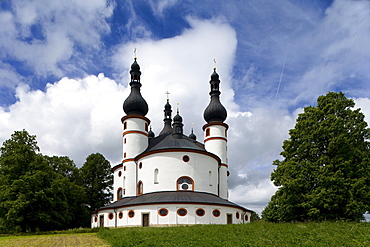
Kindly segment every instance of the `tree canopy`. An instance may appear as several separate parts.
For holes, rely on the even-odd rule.
[[[88,195],[100,194],[105,191],[109,191],[108,181],[110,169],[109,163],[101,154],[93,154],[92,158],[88,158],[88,165],[83,169],[77,168],[74,162],[66,156],[60,157],[55,156],[51,157],[42,155],[37,144],[36,137],[24,130],[14,132],[9,140],[5,141],[0,149],[1,153],[0,158],[0,231],[36,231],[59,230],[80,227],[88,227],[90,223],[90,209],[91,199]],[[91,188],[82,181],[92,181],[100,186]],[[102,206],[108,201],[104,199],[100,205],[98,201],[93,205]],[[99,171],[100,168],[105,170],[103,172]],[[109,196],[108,192],[103,195]]]
[[[357,221],[362,219],[364,213],[370,209],[370,174],[369,143],[370,131],[359,108],[354,110],[354,101],[346,98],[344,94],[331,92],[324,96],[320,96],[317,101],[317,106],[311,106],[304,108],[304,112],[299,115],[294,128],[289,131],[290,138],[284,141],[282,155],[284,160],[275,160],[272,164],[276,166],[270,177],[274,184],[279,187],[262,213],[262,218],[268,221],[277,222],[302,221],[345,220]]]
[[[113,176],[111,170],[110,162],[100,153],[96,153],[88,156],[84,164],[81,169],[82,175],[82,179],[85,190],[88,196],[87,201],[91,211],[93,211],[103,206],[109,202],[112,198],[112,194]]]

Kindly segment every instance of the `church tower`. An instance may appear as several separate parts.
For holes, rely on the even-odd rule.
[[[210,85],[210,97],[211,95],[210,103],[204,111],[204,118],[207,123],[203,127],[205,148],[207,151],[217,155],[221,160],[221,164],[219,167],[219,176],[218,193],[221,198],[226,199],[228,198],[228,182],[227,139],[227,135],[228,125],[224,123],[227,116],[227,112],[225,108],[221,103],[219,97],[221,93],[219,89],[220,80],[215,67],[214,71],[211,76]]]
[[[122,192],[118,191],[116,196],[118,197],[122,194],[121,198],[128,196],[137,196],[139,186],[137,179],[137,165],[134,159],[137,155],[143,152],[148,146],[149,133],[148,128],[150,123],[149,119],[145,117],[148,111],[148,104],[142,96],[140,90],[141,86],[140,79],[141,74],[140,67],[137,62],[135,58],[130,70],[131,80],[130,84],[131,92],[127,99],[124,102],[123,109],[126,114],[121,120],[123,127],[123,150],[122,171],[121,175],[122,179]]]

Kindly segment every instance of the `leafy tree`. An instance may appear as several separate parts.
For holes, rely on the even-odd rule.
[[[84,164],[81,169],[82,177],[83,182],[87,196],[87,202],[89,206],[91,211],[93,211],[105,205],[111,200],[112,194],[111,189],[112,191],[113,178],[110,163],[103,155],[99,153],[95,153],[88,156]]]
[[[74,181],[79,171],[68,157],[48,157],[38,153],[39,149],[34,135],[30,135],[26,130],[14,132],[9,140],[5,141],[0,149],[1,153],[0,160],[0,216],[1,226],[8,231],[14,230],[29,231],[63,229],[74,227],[82,226],[89,218],[85,205],[86,196],[83,187]]]
[[[281,161],[276,160],[272,163],[277,167],[270,175],[274,185],[279,187],[262,213],[263,219],[274,222],[291,221],[297,221],[348,220],[357,221],[363,218],[363,214],[370,209],[370,178],[369,141],[370,133],[360,109],[353,109],[355,105],[353,100],[346,98],[343,93],[336,93],[332,92],[318,98],[316,107],[311,106],[304,108],[304,113],[299,114],[295,128],[289,131],[290,138],[284,141],[281,155],[285,158]]]

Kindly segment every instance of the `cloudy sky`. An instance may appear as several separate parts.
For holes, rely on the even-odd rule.
[[[42,153],[47,155],[70,156],[79,167],[90,153],[100,152],[115,165],[122,159],[120,118],[124,115],[122,104],[128,94],[129,68],[133,60],[135,47],[142,74],[142,93],[149,105],[148,117],[152,122],[153,132],[159,133],[163,124],[163,107],[166,101],[165,91],[170,91],[170,101],[174,107],[179,103],[180,114],[184,117],[184,132],[189,134],[192,128],[202,142],[203,111],[209,102],[209,81],[215,59],[221,82],[221,100],[228,111],[229,136],[230,200],[260,213],[276,189],[269,181],[273,160],[278,159],[283,140],[288,138],[288,130],[294,127],[296,117],[306,105],[315,105],[317,97],[331,91],[341,91],[354,100],[366,115],[370,116],[370,1],[295,1],[291,0],[201,1],[153,0],[149,1],[71,0],[66,1],[32,0],[4,1],[0,2],[0,143],[7,139],[16,130],[25,129],[36,136]]]

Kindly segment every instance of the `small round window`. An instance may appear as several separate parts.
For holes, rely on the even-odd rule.
[[[236,219],[239,219],[240,215],[239,212],[236,212]]]
[[[190,157],[186,155],[185,154],[182,158],[184,162],[189,162],[190,161]]]
[[[212,213],[214,217],[219,217],[221,214],[219,210],[218,209],[214,209]]]
[[[130,210],[128,213],[128,217],[133,218],[135,214],[133,210]]]
[[[177,210],[177,214],[180,216],[186,216],[187,214],[187,210],[183,208],[181,208]]]
[[[205,215],[205,210],[203,209],[197,209],[196,211],[196,215],[201,217]]]
[[[121,212],[123,211],[119,212],[118,216],[121,220],[123,217],[123,212]]]
[[[115,217],[114,216],[113,213],[109,213],[108,217],[110,221],[111,220]]]
[[[164,208],[161,208],[158,212],[160,216],[167,216],[168,214],[168,210]]]

